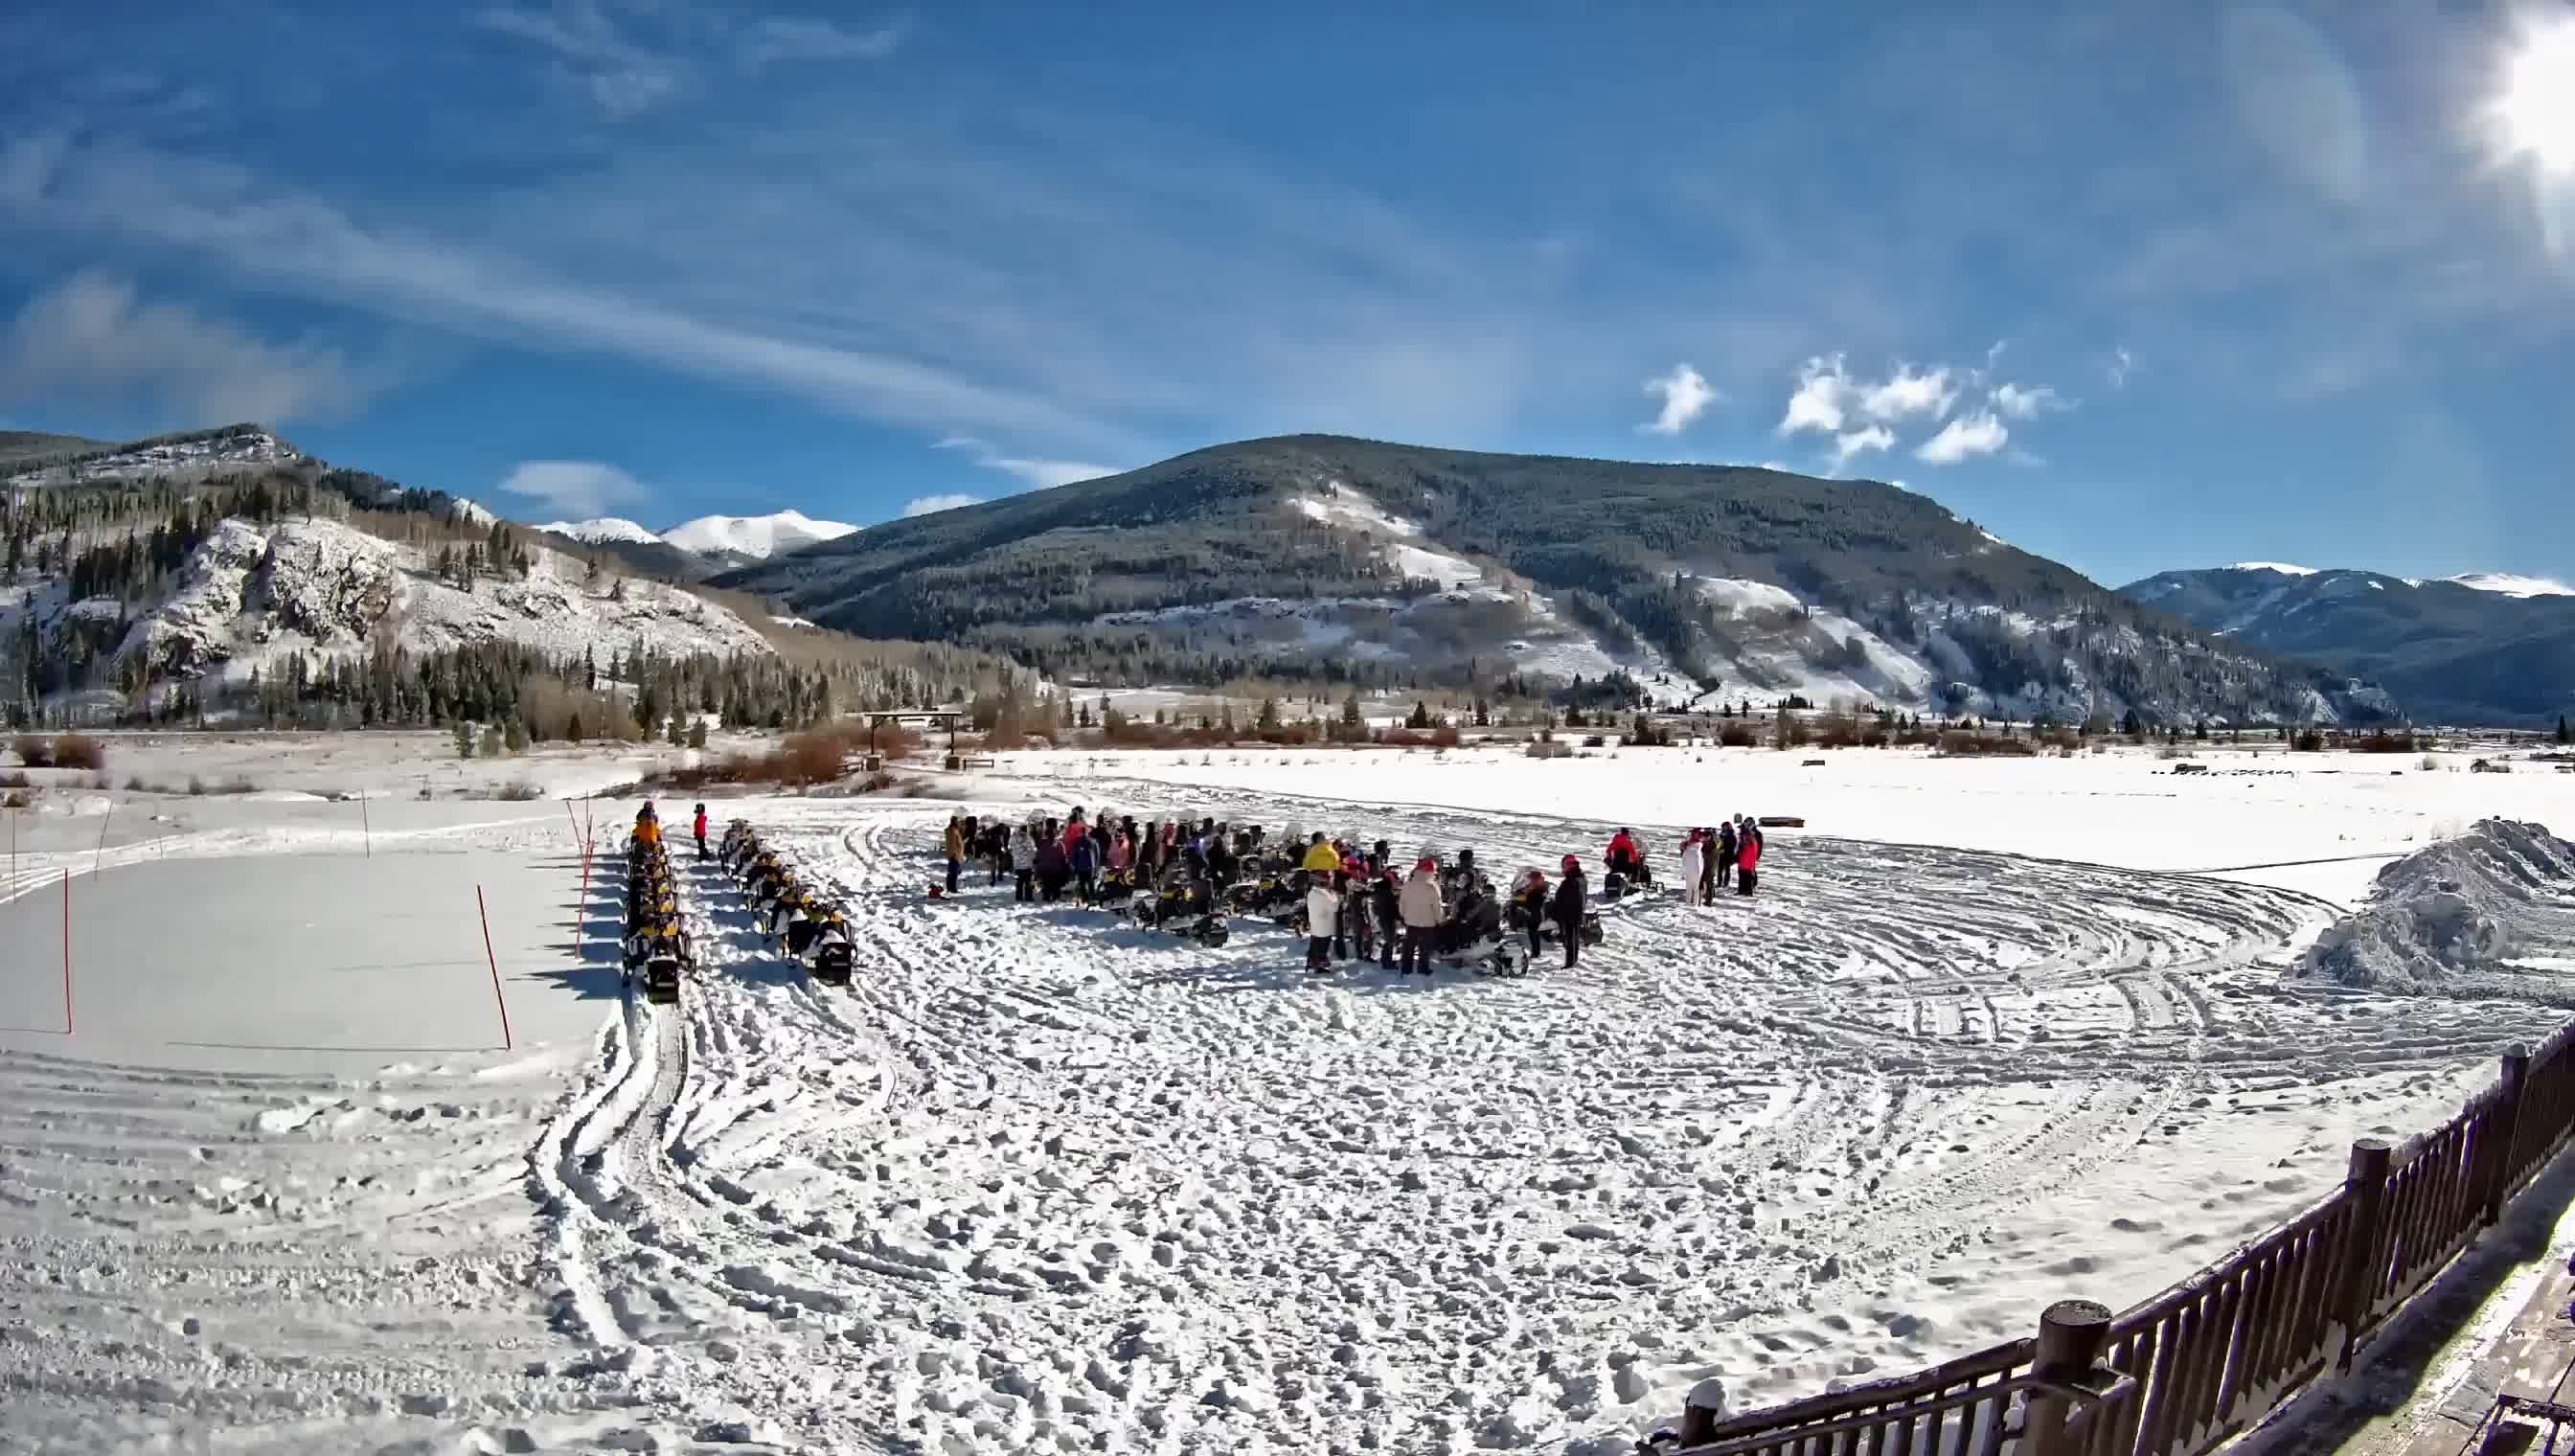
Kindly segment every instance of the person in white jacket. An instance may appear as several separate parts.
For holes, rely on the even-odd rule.
[[[1309,972],[1326,972],[1331,968],[1330,953],[1340,907],[1340,894],[1333,888],[1328,875],[1315,875],[1305,897],[1308,940],[1305,968]]]
[[[1433,937],[1445,914],[1436,859],[1425,857],[1419,860],[1398,895],[1398,911],[1403,931],[1401,973],[1411,973],[1416,969],[1425,976],[1430,974]]]
[[[1680,853],[1681,886],[1685,903],[1696,904],[1701,902],[1701,883],[1707,847],[1697,830],[1693,828]]]

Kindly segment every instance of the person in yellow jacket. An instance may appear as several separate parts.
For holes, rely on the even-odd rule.
[[[1341,868],[1341,859],[1339,854],[1326,839],[1323,832],[1314,831],[1299,866],[1308,872],[1335,873]]]
[[[638,816],[634,831],[634,839],[639,845],[648,846],[659,845],[661,838],[661,828],[658,817],[648,803],[645,808]]]

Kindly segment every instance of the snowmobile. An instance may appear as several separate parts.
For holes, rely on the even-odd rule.
[[[1262,861],[1258,868],[1247,865],[1244,876],[1228,887],[1229,906],[1235,913],[1267,915],[1283,924],[1288,923],[1302,900],[1309,883],[1307,872],[1283,859],[1273,856]]]
[[[647,1001],[656,1004],[673,1004],[679,1000],[681,961],[675,954],[654,955],[646,961],[644,969],[644,987]]]
[[[1206,881],[1197,877],[1175,875],[1160,889],[1136,888],[1130,903],[1130,914],[1138,928],[1150,930],[1172,929],[1190,934],[1203,945],[1213,948],[1227,943],[1231,931]]]
[[[854,953],[845,916],[837,907],[808,905],[805,914],[787,929],[787,948],[790,954],[808,966],[815,979],[827,984],[848,985],[853,970]]]
[[[1559,941],[1562,927],[1548,913],[1544,903],[1531,904],[1524,895],[1515,894],[1509,902],[1505,914],[1506,929],[1513,935],[1525,937],[1531,922],[1537,923],[1541,944],[1552,945]],[[1584,946],[1598,945],[1603,938],[1603,926],[1599,912],[1585,908],[1577,929]],[[1519,945],[1524,963],[1526,958],[1526,947],[1523,940]]]
[[[1502,912],[1488,880],[1478,873],[1460,883],[1460,892],[1435,936],[1431,952],[1434,960],[1459,968],[1470,968],[1481,974],[1517,976],[1528,972],[1529,954],[1523,939],[1505,932]]]

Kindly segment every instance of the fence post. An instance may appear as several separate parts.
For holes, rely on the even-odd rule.
[[[64,995],[66,1024],[64,1033],[68,1037],[74,1034],[74,1019],[71,940],[70,927],[70,872],[65,868],[62,880]]]
[[[2515,1163],[2520,1107],[2530,1056],[2527,1045],[2515,1041],[2502,1055],[2500,1081],[2487,1132],[2488,1147],[2484,1151],[2488,1167],[2481,1226],[2492,1227],[2498,1222],[2503,1203],[2509,1192]]]
[[[2353,1207],[2348,1239],[2334,1299],[2334,1314],[2342,1326],[2342,1339],[2336,1362],[2337,1372],[2348,1371],[2386,1255],[2380,1216],[2394,1148],[2387,1139],[2368,1137],[2355,1140],[2350,1147],[2345,1195]]]
[[[1686,1398],[1678,1444],[1684,1448],[1713,1441],[1717,1427],[1726,1412],[1726,1393],[1722,1382],[1712,1378],[1703,1380],[1693,1386]]]
[[[2080,1385],[2094,1368],[2108,1339],[2112,1311],[2095,1301],[2072,1299],[2052,1303],[2042,1314],[2033,1357],[2032,1377],[2066,1386]],[[2068,1424],[2074,1408],[2065,1395],[2034,1388],[2025,1401],[2022,1438],[2018,1448],[2022,1456],[2069,1456],[2078,1445]]]

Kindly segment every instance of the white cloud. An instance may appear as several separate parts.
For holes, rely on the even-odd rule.
[[[985,498],[963,493],[925,495],[907,502],[902,514],[907,519],[983,503]]]
[[[979,466],[1013,475],[1035,489],[1046,489],[1121,473],[1115,468],[1070,461],[1003,456],[987,441],[971,436],[953,436],[937,441],[934,448],[964,452]],[[926,497],[925,500],[944,500],[948,497]]]
[[[1853,387],[1844,369],[1842,356],[1810,358],[1802,368],[1798,387],[1791,397],[1776,433],[1787,435],[1810,429],[1829,433],[1839,431],[1844,421],[1844,407]]]
[[[613,506],[642,499],[647,494],[643,486],[624,470],[606,463],[581,461],[533,461],[520,463],[499,485],[501,492],[544,503],[566,518],[587,519],[608,515]]]
[[[377,383],[335,349],[272,343],[178,305],[142,302],[131,282],[90,270],[30,299],[0,342],[0,397],[29,403],[75,401],[121,407],[141,406],[157,416],[190,428],[258,420],[272,425],[353,409]]]
[[[1684,362],[1675,365],[1669,374],[1644,382],[1643,390],[1647,395],[1660,397],[1663,403],[1656,419],[1641,427],[1644,431],[1668,436],[1677,434],[1699,418],[1720,396],[1692,366]]]
[[[1915,415],[1928,415],[1935,419],[1945,415],[1957,396],[1950,383],[1950,372],[1946,367],[1925,372],[1900,363],[1894,373],[1883,382],[1860,389],[1859,406],[1872,419],[1887,421]]]
[[[2133,367],[2133,358],[2129,350],[2124,347],[2119,347],[2114,350],[2112,359],[2105,371],[2108,381],[2113,388],[2124,388]]]
[[[1957,464],[1969,458],[1993,454],[2007,443],[2010,433],[2000,419],[1989,411],[1979,411],[1950,420],[1936,435],[1915,450],[1916,458],[1934,465]]]
[[[1870,425],[1854,431],[1843,432],[1836,437],[1834,462],[1837,467],[1847,462],[1853,455],[1866,451],[1885,451],[1893,446],[1895,438],[1891,431],[1880,425]]]
[[[2014,419],[2032,419],[2044,411],[2072,409],[2072,404],[2061,397],[2050,386],[2025,387],[2006,381],[1993,390],[1988,397],[1993,406],[2002,414]]]

